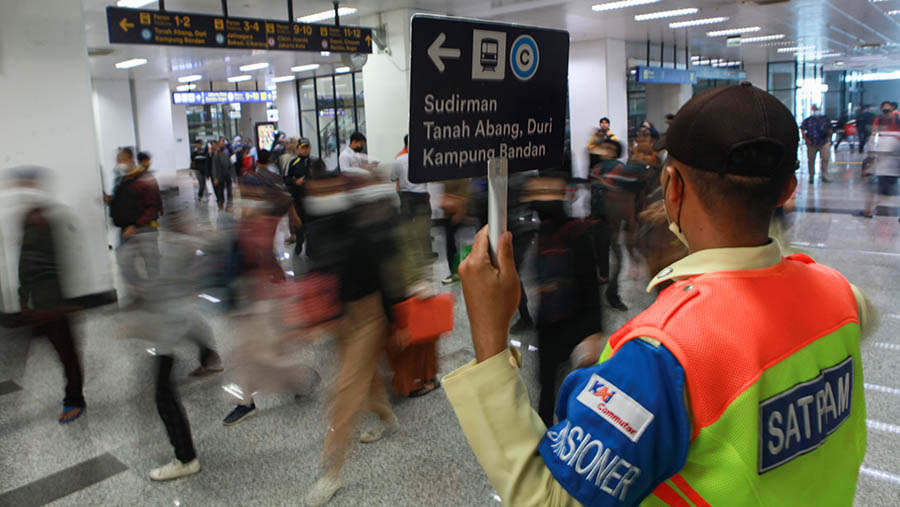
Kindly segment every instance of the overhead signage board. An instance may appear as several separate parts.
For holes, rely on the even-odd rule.
[[[684,69],[664,68],[658,67],[638,66],[636,69],[636,82],[641,83],[666,84],[696,84],[697,80],[697,74],[695,69],[688,70]]]
[[[242,49],[360,53],[372,53],[371,28],[302,23],[277,20],[231,17],[180,12],[107,7],[107,18],[110,43],[140,44],[235,49]]]
[[[174,92],[172,96],[173,105],[197,105],[214,104],[274,102],[276,97],[275,91],[200,91],[196,92]]]
[[[416,15],[412,18],[409,147],[409,180],[418,183],[487,175],[488,160],[496,157],[507,159],[509,172],[562,167],[567,99],[567,83],[569,36],[567,31],[429,15]]]
[[[747,76],[746,71],[738,69],[706,66],[701,66],[691,69],[696,72],[697,78],[702,79],[725,80],[741,81],[746,80]]]

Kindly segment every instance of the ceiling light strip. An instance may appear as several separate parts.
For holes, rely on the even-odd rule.
[[[697,8],[684,8],[686,9],[669,10],[637,15],[633,16],[635,21],[646,21],[665,18],[696,14],[700,10]]]
[[[711,18],[707,18],[687,21],[670,23],[669,27],[674,29],[705,25],[719,23],[729,20],[729,17],[715,17]]]
[[[728,29],[716,31],[707,32],[706,36],[710,37],[727,36],[740,35],[744,33],[749,33],[761,31],[761,27],[757,26],[752,27],[748,27]]]
[[[753,37],[741,38],[741,44],[745,44],[765,42],[780,40],[785,38],[785,34],[775,34],[771,35],[759,36]]]
[[[646,5],[660,2],[662,0],[622,0],[618,1],[592,5],[591,9],[595,12],[599,12],[618,9],[626,8],[643,5]]]

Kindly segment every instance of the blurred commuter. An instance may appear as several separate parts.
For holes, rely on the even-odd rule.
[[[143,152],[138,155],[139,164],[123,176],[115,190],[109,206],[111,217],[115,225],[121,228],[122,241],[117,251],[117,257],[120,273],[134,303],[143,300],[148,282],[156,278],[159,273],[158,220],[163,210],[159,187],[156,178],[148,171],[152,161],[149,155]],[[142,266],[137,263],[140,258]]]
[[[873,213],[881,202],[886,200],[895,205],[897,201],[897,197],[900,192],[898,188],[898,179],[900,179],[900,132],[885,129],[875,133],[870,153],[874,158],[873,166],[863,176],[875,176],[869,179],[869,190],[866,196],[864,209],[858,214],[868,218],[873,218]]]
[[[395,182],[400,200],[400,217],[402,221],[399,230],[403,243],[402,251],[405,255],[404,270],[408,296],[426,298],[435,295],[431,285],[432,265],[431,258],[431,214],[430,197],[426,184],[410,183],[409,178],[408,135],[404,135],[404,149],[398,154],[392,167],[391,180]],[[392,381],[393,390],[399,396],[418,397],[430,393],[438,387],[436,341],[413,345],[402,343],[389,343],[388,354],[394,374]]]
[[[63,261],[65,245],[61,240],[62,228],[66,227],[64,213],[58,204],[54,202],[43,187],[47,176],[44,169],[35,167],[23,167],[12,169],[13,191],[24,204],[22,226],[22,234],[18,265],[18,293],[20,309],[24,322],[35,336],[46,336],[52,344],[62,365],[66,382],[62,413],[57,420],[61,423],[72,422],[83,414],[86,405],[83,393],[83,371],[69,313],[75,308],[65,302],[62,281],[69,266]],[[12,199],[12,195],[6,194],[6,199]]]
[[[814,183],[816,157],[818,156],[820,161],[820,175],[821,181],[826,183],[830,181],[827,177],[828,167],[830,159],[831,141],[832,130],[830,122],[827,117],[820,113],[817,105],[811,105],[811,116],[804,119],[800,126],[804,142],[806,143],[808,156],[808,183]]]
[[[569,358],[578,343],[588,337],[601,331],[602,324],[601,317],[602,311],[596,274],[596,264],[588,223],[568,216],[565,208],[566,190],[566,174],[549,172],[531,179],[526,185],[522,199],[529,203],[540,219],[540,225],[537,237],[537,282],[539,296],[537,318],[540,391],[538,413],[547,426],[552,426],[559,368],[568,364]]]
[[[271,163],[268,150],[261,150],[259,154],[261,166],[258,171],[240,178],[241,199],[238,206],[237,246],[240,262],[236,283],[236,305],[229,314],[229,325],[236,339],[229,365],[229,375],[235,382],[230,391],[240,400],[223,420],[225,426],[236,425],[257,412],[253,394],[288,392],[298,396],[307,395],[319,381],[319,376],[313,369],[291,358],[295,341],[275,327],[278,294],[286,275],[276,260],[275,240],[278,224],[292,206],[291,197],[272,183],[276,180],[265,175]]]
[[[888,101],[881,102],[881,114],[875,118],[873,125],[874,132],[900,132],[900,112]]]
[[[198,138],[191,152],[191,168],[194,172],[198,183],[198,200],[203,200],[207,192],[207,181],[211,176],[211,154],[208,149],[207,144],[203,140]]]
[[[508,180],[507,214],[508,220],[507,229],[513,233],[514,261],[517,270],[521,269],[524,259],[538,232],[539,222],[534,222],[534,212],[529,202],[524,201],[526,185],[531,178],[536,175],[536,171],[510,173]],[[520,300],[518,308],[518,318],[510,329],[510,333],[521,333],[534,329],[534,322],[528,307],[528,300],[524,285],[520,281]]]
[[[277,192],[280,198],[286,197],[290,199],[284,217],[279,221],[278,232],[276,239],[276,252],[280,254],[284,253],[282,247],[283,243],[293,243],[297,240],[294,232],[302,226],[298,213],[294,207],[291,197],[287,192],[286,182],[273,155],[268,150],[260,150],[258,154],[258,161],[255,173],[266,186]]]
[[[114,177],[113,188],[115,188],[121,180],[122,177],[134,168],[136,164],[133,150],[127,146],[118,151],[116,159],[116,164],[113,171]]]
[[[193,442],[189,421],[179,399],[172,373],[175,361],[175,348],[188,341],[197,347],[200,366],[191,373],[195,376],[222,371],[221,361],[214,349],[211,329],[194,307],[198,290],[199,257],[194,252],[205,247],[194,231],[194,218],[189,209],[177,201],[177,188],[171,187],[164,191],[166,213],[162,220],[161,248],[163,252],[160,275],[146,283],[147,296],[145,303],[127,316],[131,327],[128,333],[144,338],[152,343],[156,370],[155,400],[157,409],[175,453],[175,458],[169,463],[150,471],[150,478],[155,481],[170,480],[200,472],[200,465]]]
[[[281,165],[280,162],[282,155],[285,154],[287,146],[287,136],[282,132],[276,132],[274,136],[274,140],[272,144],[268,149],[271,154],[272,158],[280,169]]]
[[[460,262],[459,253],[456,241],[456,234],[459,228],[468,215],[468,208],[470,197],[470,179],[465,179],[444,181],[444,191],[440,205],[444,215],[445,247],[449,271],[449,275],[441,280],[443,284],[450,284],[459,280],[457,269]]]
[[[407,267],[406,280],[408,285],[412,286],[420,282],[428,282],[431,277],[431,213],[430,196],[426,183],[413,183],[409,181],[409,158],[408,153],[401,153],[396,158],[393,164],[390,179],[395,182],[400,201],[400,216],[403,221],[404,251],[407,255]],[[408,134],[404,139],[404,149],[408,148]]]
[[[601,145],[599,150],[601,162],[591,170],[592,188],[592,206],[595,210],[594,215],[602,215],[608,236],[606,242],[613,259],[604,259],[602,240],[595,241],[595,247],[602,273],[604,267],[608,268],[609,284],[606,290],[607,302],[614,308],[620,310],[628,310],[619,294],[619,279],[627,254],[634,263],[636,259],[634,248],[637,225],[637,205],[646,180],[650,173],[649,166],[641,162],[651,160],[652,155],[646,152],[635,154],[626,165],[618,160],[622,152],[621,144],[608,140]],[[649,129],[642,127],[643,134],[639,143],[642,147],[645,143],[644,139],[652,139]]]
[[[286,176],[288,171],[290,162],[294,160],[298,155],[298,138],[292,137],[285,142],[285,148],[276,160],[281,171],[282,175]]]
[[[212,174],[213,184],[216,196],[218,209],[221,210],[224,208],[231,209],[233,198],[233,179],[236,178],[235,168],[230,159],[226,150],[225,139],[220,139],[215,153],[212,160]]]
[[[861,106],[855,118],[859,145],[857,150],[860,154],[864,153],[865,148],[872,133],[876,115],[871,110],[871,105],[865,104]]]
[[[799,253],[783,258],[778,244],[767,236],[774,207],[784,203],[796,189],[798,133],[794,116],[777,98],[747,84],[713,89],[696,96],[679,111],[664,144],[670,156],[661,175],[665,208],[673,233],[690,248],[691,255],[659,272],[650,287],[671,280],[652,306],[611,335],[598,363],[595,355],[564,381],[557,410],[558,424],[548,429],[535,415],[520,375],[521,358],[508,348],[505,328],[516,308],[518,277],[512,265],[511,238],[505,234],[497,248],[498,268],[489,261],[486,229],[478,233],[472,253],[460,268],[476,359],[443,379],[447,395],[480,464],[506,505],[636,505],[644,501],[657,505],[719,505],[851,505],[866,449],[866,417],[860,338],[870,317],[864,296],[839,273]],[[814,399],[821,400],[817,421]]]
[[[339,157],[339,165],[341,172],[345,172],[360,175],[365,175],[372,170],[378,165],[378,161],[369,161],[368,157],[365,151],[367,141],[365,136],[359,132],[355,132],[350,136],[350,140],[347,146],[341,153]]]
[[[400,426],[390,406],[382,375],[378,368],[378,358],[385,349],[388,337],[388,326],[392,318],[391,307],[404,299],[406,290],[398,251],[396,225],[398,217],[396,191],[385,175],[375,173],[370,176],[349,176],[344,174],[312,180],[306,203],[313,224],[320,220],[342,215],[343,231],[331,231],[345,238],[346,253],[340,279],[340,296],[344,306],[344,316],[338,326],[338,343],[340,362],[331,422],[324,442],[323,455],[324,475],[314,483],[306,497],[306,505],[324,505],[342,485],[341,472],[354,428],[360,416],[370,411],[379,416],[375,425],[363,431],[359,438],[362,443],[372,443],[396,431]],[[311,247],[318,243],[318,239],[311,238]]]

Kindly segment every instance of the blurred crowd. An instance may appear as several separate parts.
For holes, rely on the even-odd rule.
[[[371,444],[399,428],[390,397],[419,397],[440,388],[436,342],[445,328],[421,331],[416,320],[440,321],[425,306],[448,299],[436,289],[458,282],[457,268],[471,247],[471,225],[481,229],[487,222],[487,179],[460,179],[436,185],[410,182],[407,139],[394,160],[381,162],[368,159],[364,134],[354,133],[334,168],[311,156],[309,139],[278,136],[270,149],[258,149],[239,138],[196,141],[191,157],[192,177],[156,178],[150,154],[124,148],[118,152],[113,193],[104,196],[112,223],[118,228],[119,307],[126,335],[150,342],[156,369],[155,396],[157,411],[174,450],[175,460],[149,472],[152,480],[169,480],[200,472],[200,460],[172,372],[180,345],[189,344],[195,349],[193,376],[223,374],[225,388],[237,400],[222,421],[233,426],[256,414],[255,398],[274,392],[308,396],[321,384],[319,368],[296,359],[296,351],[319,339],[336,340],[340,362],[332,396],[331,419],[323,444],[321,475],[308,491],[307,505],[324,505],[343,484],[341,471],[352,439]],[[508,222],[517,269],[525,273],[514,333],[537,332],[540,393],[538,412],[548,427],[553,425],[556,384],[577,363],[585,338],[600,340],[604,308],[629,309],[619,290],[624,279],[646,280],[689,252],[665,213],[659,181],[666,154],[658,142],[666,135],[645,120],[624,143],[611,133],[609,118],[602,118],[587,147],[590,163],[587,179],[557,170],[510,174]],[[74,422],[86,409],[83,374],[70,319],[76,309],[63,296],[60,279],[65,266],[57,244],[65,221],[43,187],[47,171],[27,166],[11,171],[13,186],[29,198],[22,214],[22,243],[18,267],[20,304],[25,324],[54,343],[67,380],[60,423]],[[878,116],[863,107],[854,122],[844,121],[840,129],[818,114],[800,124],[810,157],[810,182],[818,155],[821,179],[827,181],[829,154],[845,140],[867,154],[861,175],[873,177],[873,190],[861,214],[870,217],[883,196],[896,196],[900,165],[900,112],[887,101]],[[221,304],[233,338],[231,350],[220,351],[209,321],[212,316],[197,305],[201,298]],[[211,224],[197,218],[212,193],[219,215]],[[572,206],[577,192],[589,193],[589,213],[580,213]],[[358,420],[371,410],[378,420],[355,437]],[[442,235],[446,265],[435,262],[434,237]],[[433,310],[447,313],[452,328],[452,306],[435,303]],[[185,187],[197,193],[183,196]]]

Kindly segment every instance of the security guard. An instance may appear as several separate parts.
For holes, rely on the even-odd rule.
[[[508,233],[500,240],[497,268],[490,264],[485,230],[478,233],[472,253],[460,268],[477,360],[448,375],[443,384],[471,447],[506,505],[776,505],[851,505],[866,446],[866,424],[860,349],[861,324],[868,318],[864,296],[841,275],[803,255],[782,257],[778,243],[767,236],[773,210],[791,196],[796,186],[798,134],[793,114],[774,97],[747,84],[712,89],[693,98],[678,112],[662,145],[670,155],[660,177],[671,231],[688,246],[691,254],[658,273],[649,287],[670,281],[655,303],[611,336],[598,364],[572,372],[561,389],[557,410],[559,423],[547,430],[532,409],[519,373],[520,356],[507,347],[506,330],[517,303],[518,286]]]

